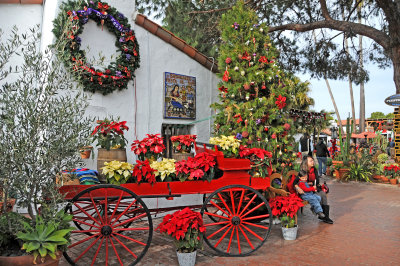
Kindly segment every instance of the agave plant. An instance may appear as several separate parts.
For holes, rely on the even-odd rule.
[[[346,180],[352,179],[350,180],[362,181],[371,182],[370,177],[371,177],[373,173],[372,172],[369,168],[363,167],[363,165],[355,163],[350,166],[350,169],[345,178],[346,178]]]
[[[16,234],[18,238],[23,241],[22,249],[26,250],[27,253],[31,253],[34,257],[33,263],[36,264],[37,257],[40,256],[42,263],[48,254],[51,258],[56,259],[58,252],[64,248],[69,242],[69,233],[75,228],[69,227],[65,227],[65,225],[72,221],[72,215],[64,214],[63,209],[56,214],[61,217],[59,221],[53,220],[46,223],[44,219],[40,216],[36,216],[35,226],[30,224],[32,223],[23,222],[24,227],[24,231]]]

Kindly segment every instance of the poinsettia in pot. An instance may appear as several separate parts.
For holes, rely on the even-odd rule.
[[[269,200],[272,215],[279,217],[281,221],[282,231],[283,236],[285,240],[295,240],[297,235],[297,230],[298,228],[296,218],[297,211],[304,206],[301,198],[294,193],[293,193],[286,197],[284,196],[277,196]]]
[[[209,141],[211,145],[212,144],[217,145],[220,149],[220,150],[224,155],[224,157],[229,158],[235,157],[237,156],[240,145],[240,140],[239,140],[234,136],[228,136],[222,135],[218,137],[211,137]]]
[[[179,161],[175,163],[176,175],[181,182],[188,180],[208,180],[209,182],[214,178],[215,172],[216,159],[214,154],[204,152],[198,154],[193,158],[189,158],[186,160]]]
[[[152,184],[156,183],[156,178],[154,172],[158,171],[152,168],[151,169],[150,163],[148,160],[142,161],[137,160],[135,165],[133,169],[132,176],[134,180],[134,182],[138,184],[143,183],[148,183]]]
[[[160,157],[161,157],[163,152],[165,149],[163,138],[160,137],[160,134],[145,134],[148,136],[142,140],[135,140],[131,145],[131,149],[138,157],[140,161],[144,161],[147,159],[151,162],[155,161]]]
[[[241,145],[239,148],[239,157],[242,158],[246,158],[250,160],[251,162],[251,167],[250,174],[254,177],[263,177],[270,176],[272,171],[270,158],[272,158],[272,153],[260,148],[249,148],[245,145]]]
[[[179,265],[191,266],[195,265],[196,255],[197,249],[202,247],[203,235],[206,229],[203,224],[203,220],[199,212],[195,212],[187,207],[172,214],[168,214],[164,217],[162,222],[157,228],[160,232],[170,236],[174,239],[174,243],[177,251]]]
[[[158,161],[154,161],[150,163],[150,167],[155,170],[156,170],[154,174],[156,178],[156,181],[161,182],[167,182],[174,181],[176,178],[175,160],[171,159],[163,158],[163,160],[159,162]]]
[[[113,184],[115,185],[119,185],[127,183],[130,178],[131,178],[132,174],[131,172],[133,168],[133,165],[127,162],[116,161],[113,161],[109,162],[104,162],[105,166],[103,167],[102,168],[102,172],[106,177],[107,183]]]
[[[399,176],[400,174],[400,168],[397,164],[393,164],[389,166],[384,166],[384,171],[385,175],[389,180],[390,183],[394,185],[398,184],[397,183],[397,176]]]
[[[126,162],[127,160],[126,151],[125,146],[126,148],[127,141],[124,136],[124,131],[130,130],[126,125],[127,121],[114,121],[111,117],[111,119],[98,120],[97,122],[98,124],[92,133],[93,141],[97,141],[97,146],[101,146],[98,150],[97,167],[97,171],[101,174],[101,169],[104,165],[105,162],[109,162],[114,160]],[[100,181],[105,183],[105,177],[102,175],[100,175]]]
[[[173,145],[174,152],[179,153],[190,153],[191,150],[194,146],[195,141],[197,137],[196,135],[179,135],[177,136],[173,136],[170,138]]]

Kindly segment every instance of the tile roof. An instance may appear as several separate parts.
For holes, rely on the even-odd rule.
[[[347,120],[342,120],[342,124],[343,126],[347,125]],[[356,123],[354,124],[359,125],[359,119],[356,119]],[[350,119],[350,123],[352,120],[353,119]]]
[[[218,73],[218,68],[215,59],[214,62],[209,58],[205,55],[201,53],[181,39],[179,38],[169,31],[165,29],[156,23],[150,20],[145,16],[141,14],[137,14],[135,21],[135,23],[166,42],[172,45],[186,54],[195,60],[208,69],[212,69],[212,72]]]

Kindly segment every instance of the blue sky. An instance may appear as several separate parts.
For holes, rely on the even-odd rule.
[[[380,111],[386,114],[394,111],[394,107],[389,106],[384,103],[384,100],[389,96],[395,94],[396,91],[393,79],[393,68],[388,68],[384,70],[380,69],[374,65],[370,64],[365,66],[369,72],[370,78],[369,82],[365,84],[365,106],[366,118],[368,118],[372,112]],[[311,92],[309,95],[315,100],[315,104],[312,109],[319,112],[322,108],[328,111],[335,111],[329,95],[327,87],[324,80],[311,79],[309,75],[298,75],[303,81],[308,80],[311,84]],[[351,117],[351,105],[349,90],[349,84],[347,80],[341,81],[329,80],[336,103],[342,120],[346,119],[350,113]],[[353,89],[355,105],[356,118],[359,118],[360,89],[358,85],[353,84]]]

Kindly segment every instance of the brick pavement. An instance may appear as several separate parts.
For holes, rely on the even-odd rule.
[[[274,225],[268,240],[258,251],[247,257],[220,257],[216,255],[207,247],[197,254],[197,265],[263,265],[267,264],[278,265],[294,264],[299,265],[314,265],[318,264],[331,265],[400,265],[400,187],[386,184],[370,184],[350,182],[346,183],[340,183],[333,180],[328,182],[330,189],[329,200],[331,207],[331,215],[336,224],[331,225],[320,222],[311,212],[308,206],[304,208],[304,213],[299,215],[299,227],[297,241],[287,241],[283,240],[279,225]],[[139,265],[178,265],[176,255],[173,246],[172,240],[155,232],[151,246]],[[63,259],[59,265],[67,265]],[[154,223],[158,224],[161,219],[155,219]]]

